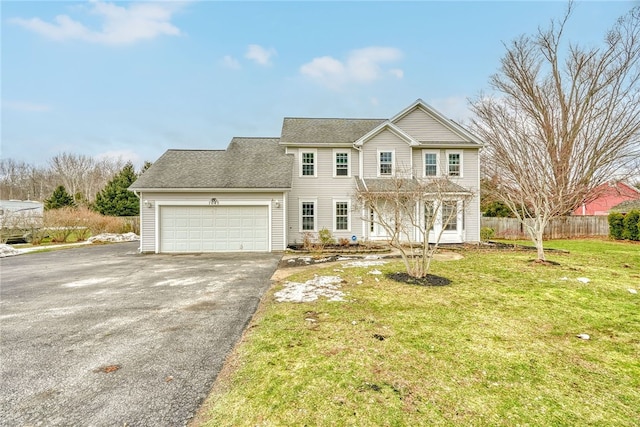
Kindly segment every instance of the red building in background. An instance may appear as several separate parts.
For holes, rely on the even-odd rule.
[[[619,204],[625,201],[632,200],[640,200],[640,190],[630,185],[620,182],[614,182],[601,185],[594,190],[591,200],[584,203],[579,207],[573,211],[572,215],[608,215],[610,209]]]

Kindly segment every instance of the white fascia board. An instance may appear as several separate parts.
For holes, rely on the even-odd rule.
[[[480,149],[484,146],[479,146],[478,144],[472,143],[457,143],[453,142],[449,143],[440,141],[435,142],[421,141],[419,146],[425,149],[432,149],[430,148],[436,149],[440,148],[451,149]]]

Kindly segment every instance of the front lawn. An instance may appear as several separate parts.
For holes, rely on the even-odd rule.
[[[345,302],[330,302],[323,298],[311,303],[275,302],[274,293],[282,289],[281,283],[271,288],[238,348],[223,371],[195,424],[210,426],[411,426],[423,425],[528,426],[590,425],[637,426],[640,419],[640,293],[640,255],[640,244],[585,240],[552,242],[547,246],[571,252],[548,252],[547,259],[559,265],[532,264],[536,252],[465,250],[463,260],[434,262],[431,273],[451,279],[450,286],[422,287],[403,284],[370,272],[394,273],[403,269],[399,261],[376,267],[343,268],[340,264],[316,266],[287,279],[300,283],[318,276],[339,276],[344,280],[340,289],[346,293]],[[578,334],[590,334],[590,340],[579,339]]]

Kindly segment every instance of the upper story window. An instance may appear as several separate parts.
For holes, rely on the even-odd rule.
[[[334,152],[335,160],[335,177],[342,176],[349,176],[349,153],[345,151],[343,152]]]
[[[424,155],[424,176],[427,177],[438,176],[438,153],[435,151],[423,151]]]
[[[393,151],[380,151],[378,155],[379,156],[378,161],[379,168],[378,170],[380,176],[389,176],[393,175]]]
[[[316,152],[301,152],[301,176],[316,176]]]
[[[448,162],[447,165],[447,172],[448,176],[461,177],[462,175],[462,152],[448,152],[447,155]]]

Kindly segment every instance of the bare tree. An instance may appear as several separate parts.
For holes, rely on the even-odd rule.
[[[487,143],[484,153],[485,174],[496,181],[496,196],[507,205],[524,226],[537,248],[537,259],[544,262],[543,230],[552,218],[568,214],[582,202],[594,188],[627,172],[640,153],[640,7],[635,7],[626,15],[620,18],[606,36],[603,47],[586,48],[564,41],[566,25],[574,5],[570,3],[563,20],[551,22],[549,29],[540,29],[535,36],[522,36],[509,44],[500,69],[490,80],[490,86],[496,93],[495,97],[480,96],[471,103],[476,118],[473,122],[476,133]]]
[[[56,177],[57,185],[63,185],[69,192],[79,202],[90,202],[94,200],[97,193],[122,169],[124,162],[122,159],[105,158],[98,160],[91,157],[64,152],[53,157],[49,162],[52,174]]]
[[[24,162],[20,162],[9,158],[0,160],[0,198],[5,199],[14,199],[23,200],[38,199],[39,194],[35,194],[31,184],[33,177],[41,172],[41,170],[31,165]]]
[[[413,277],[422,278],[428,274],[433,256],[436,252],[443,235],[448,229],[464,212],[467,202],[474,194],[445,178],[437,178],[426,180],[409,178],[402,174],[393,177],[371,181],[368,186],[362,181],[358,179],[355,197],[365,212],[373,212],[372,216],[367,215],[363,220],[377,224],[385,230],[390,245],[399,251],[408,274]]]
[[[58,179],[60,184],[64,186],[74,198],[81,197],[87,198],[85,184],[90,181],[89,177],[95,167],[95,160],[91,157],[84,155],[80,155],[64,152],[51,158],[49,162],[52,171]]]

